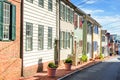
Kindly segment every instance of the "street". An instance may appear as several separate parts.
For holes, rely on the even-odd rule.
[[[120,56],[113,58],[105,61],[94,66],[88,68],[81,71],[79,71],[73,74],[62,79],[60,80],[120,80]]]

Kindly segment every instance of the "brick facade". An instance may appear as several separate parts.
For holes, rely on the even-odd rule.
[[[16,37],[15,41],[0,41],[0,80],[14,80],[20,77],[21,75],[21,66],[20,51],[20,7],[21,1],[19,0],[8,0],[9,2],[15,5],[16,5]]]
[[[24,67],[24,69],[23,73],[25,77],[33,75],[38,72],[42,72],[43,70],[43,72],[48,70],[47,69],[49,63],[50,62],[54,62],[53,61],[49,61],[49,62],[40,63],[41,64],[33,65],[28,67]]]

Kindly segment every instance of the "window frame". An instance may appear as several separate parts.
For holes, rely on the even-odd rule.
[[[48,49],[52,49],[52,27],[48,27]],[[49,29],[51,32],[49,32]],[[49,40],[51,40],[50,43]],[[51,34],[51,35],[50,35]],[[50,36],[49,36],[50,35]],[[50,44],[50,45],[49,45]]]
[[[33,23],[27,22],[26,21],[26,51],[32,51],[33,49]],[[27,31],[29,31],[27,28],[27,27],[31,27],[32,32],[31,30],[30,32],[31,36],[27,36]],[[27,43],[28,38],[29,39],[31,39],[31,48],[29,50],[28,47],[29,43]],[[31,28],[29,28],[29,29],[30,29]]]
[[[25,0],[28,2],[33,3],[33,0]]]
[[[38,50],[43,50],[44,49],[44,25],[38,25]],[[40,43],[42,43],[40,44]],[[41,36],[40,35],[41,35]],[[40,42],[41,41],[41,42]]]
[[[12,10],[10,9],[10,4],[9,3],[3,2],[3,40],[9,40],[10,39],[9,36],[10,36],[10,19],[12,18],[10,17],[10,10]],[[4,31],[6,25],[8,29],[7,31]],[[5,34],[5,32],[7,33],[7,36],[8,36],[7,38],[4,37]],[[5,9],[9,7],[9,10]],[[7,15],[7,12],[9,13],[9,15]],[[9,11],[9,12],[8,11]]]
[[[44,0],[38,0],[38,5],[43,8],[44,8]]]
[[[52,0],[48,0],[48,11],[53,11],[53,1]]]

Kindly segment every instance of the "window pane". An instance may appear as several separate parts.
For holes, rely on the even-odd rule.
[[[48,10],[51,11],[52,11],[52,0],[48,0]]]
[[[33,3],[33,0],[25,0],[31,3]]]
[[[33,29],[33,24],[32,23],[28,23],[27,21],[26,26],[26,50],[32,50],[32,38],[33,30],[32,27]]]
[[[9,31],[10,27],[9,29],[10,23],[10,4],[4,2],[3,5],[3,12],[4,10],[3,14],[4,12],[3,17],[3,40],[9,40],[9,34],[10,36]]]
[[[50,27],[48,27],[48,49],[51,49],[52,47],[52,28]]]
[[[39,5],[40,7],[44,7],[44,0],[39,0]]]
[[[43,43],[44,39],[44,26],[43,25],[39,25],[38,28],[38,49],[43,49],[43,47],[44,41]]]

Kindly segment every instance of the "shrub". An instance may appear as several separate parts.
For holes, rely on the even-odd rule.
[[[83,54],[81,58],[81,61],[86,62],[87,62],[87,60],[88,58],[86,54]]]
[[[100,53],[99,58],[102,59],[105,57],[101,54],[103,53]]]
[[[71,58],[67,58],[65,61],[65,63],[72,63],[72,59]]]
[[[53,68],[57,68],[57,64],[56,66],[55,63],[52,62],[48,64],[48,67]]]

